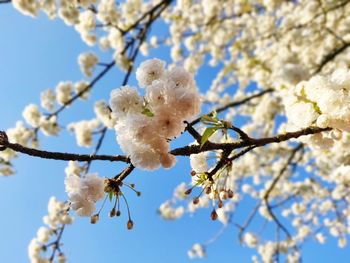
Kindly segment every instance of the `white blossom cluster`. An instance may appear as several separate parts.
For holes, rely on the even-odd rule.
[[[116,120],[108,106],[108,105],[105,101],[101,100],[98,101],[94,103],[94,111],[98,120],[106,127],[110,129],[113,129],[116,123]]]
[[[206,257],[206,253],[205,248],[204,246],[198,243],[195,243],[192,247],[188,252],[188,254],[189,258],[193,259],[198,258],[202,258]]]
[[[35,128],[40,128],[43,133],[48,136],[57,135],[60,130],[56,120],[56,116],[47,117],[40,112],[38,106],[34,104],[28,104],[30,105],[26,106],[23,112],[23,117],[28,124],[32,127]]]
[[[256,236],[252,233],[250,232],[248,232],[244,234],[243,239],[244,245],[245,243],[248,247],[252,248],[256,247],[257,243],[258,245],[258,240]]]
[[[89,95],[89,91],[88,86],[89,88],[89,83],[85,81],[78,81],[80,82],[76,82],[74,86],[75,92],[76,94],[80,94],[80,98],[84,100],[88,99]]]
[[[55,90],[48,89],[41,93],[41,107],[52,113],[55,109],[56,105],[62,105],[66,106],[75,94],[80,94],[80,98],[87,99],[89,93],[87,89],[88,83],[84,81],[79,81],[74,84],[69,81],[58,83]],[[30,104],[25,107],[22,114],[25,121],[29,126],[36,129],[40,129],[44,135],[49,136],[58,135],[61,129],[57,121],[57,114],[43,114],[36,104]],[[77,134],[77,138],[79,145],[88,146],[91,142],[91,135],[89,136],[86,131],[96,129],[100,122],[96,120],[91,122],[83,122],[79,124],[75,124],[70,125],[70,130],[78,130]],[[34,139],[34,133],[31,133],[30,128],[25,128],[21,122],[16,127],[8,131],[12,142],[16,142],[26,146],[29,139]],[[112,128],[113,120],[107,120],[106,114],[99,105],[99,110],[97,110],[99,119],[103,119],[103,123],[108,125],[108,127]],[[75,129],[75,126],[80,127],[80,129]],[[24,137],[21,139],[18,137],[20,136]],[[27,133],[23,131],[27,129]],[[29,138],[27,134],[31,134]],[[32,145],[36,147],[38,145]]]
[[[65,183],[66,191],[69,197],[69,200],[71,204],[71,208],[76,211],[77,215],[82,216],[91,216],[95,210],[95,203],[103,198],[105,194],[104,191],[104,179],[100,177],[96,174],[87,174],[81,177],[79,175],[79,169],[73,169],[75,165],[74,163],[70,163],[70,167],[66,171],[67,177],[66,175]]]
[[[78,122],[70,123],[67,128],[72,132],[74,132],[76,139],[78,145],[84,147],[88,147],[92,145],[93,135],[92,133],[99,127],[100,127],[100,121],[97,119],[94,119],[90,120],[83,120]]]
[[[94,53],[90,52],[86,52],[88,53],[83,53],[79,55],[78,59],[78,63],[80,66],[81,70],[86,76],[91,77],[93,72],[94,67],[95,67],[98,62],[99,61],[97,56]]]
[[[25,124],[21,121],[17,121],[15,127],[9,128],[6,132],[9,142],[13,143],[17,143],[22,145],[36,148],[38,145],[35,134],[33,130],[25,126]],[[10,149],[5,149],[7,150],[0,151],[0,175],[6,176],[13,175],[15,172],[11,164],[12,159],[14,159],[17,155],[17,153]]]
[[[122,68],[127,69],[130,63],[126,55],[120,52],[125,46],[125,40],[121,32],[126,31],[138,20],[143,13],[149,11],[154,6],[160,3],[158,0],[149,1],[135,0],[130,0],[117,4],[112,0],[86,0],[82,1],[72,0],[65,0],[57,1],[51,0],[47,1],[41,0],[14,0],[12,2],[14,7],[25,15],[36,17],[42,11],[47,14],[50,19],[59,18],[63,20],[68,26],[74,26],[75,30],[80,34],[81,38],[87,45],[92,46],[99,44],[102,50],[107,50],[111,49],[115,50],[114,58],[117,64]],[[83,53],[79,60],[82,71],[89,76],[93,67],[97,62],[95,57]],[[149,43],[145,42],[141,45],[140,50],[145,56],[148,52],[149,47],[157,47],[157,41],[154,36]],[[98,27],[103,25],[103,31],[98,33]],[[93,5],[94,9],[90,9]]]
[[[36,237],[32,239],[28,247],[28,252],[29,258],[31,263],[43,263],[50,262],[49,258],[52,255],[47,255],[46,253],[49,247],[50,240],[54,241],[58,236],[58,231],[65,225],[69,225],[73,223],[73,219],[68,213],[68,204],[63,202],[58,201],[55,197],[51,197],[48,204],[48,215],[44,216],[43,220],[46,226],[43,226],[38,229]],[[60,263],[66,262],[65,254],[59,253],[57,260]],[[54,247],[51,249],[55,249]]]
[[[152,170],[159,168],[160,165],[166,168],[172,167],[175,163],[175,157],[169,153],[169,139],[173,139],[184,131],[185,127],[184,121],[193,119],[200,111],[200,98],[192,75],[182,68],[176,67],[166,71],[164,61],[153,59],[142,63],[135,73],[140,86],[145,88],[145,96],[141,97],[136,89],[130,86],[126,86],[111,91],[110,104],[113,114],[117,119],[117,123],[115,127],[117,134],[117,140],[122,150],[130,156],[132,164],[143,169]]]
[[[41,93],[41,106],[46,110],[50,112],[54,110],[57,105],[67,105],[73,97],[78,94],[81,99],[87,99],[89,95],[88,82],[82,80],[75,83],[68,81],[63,81],[59,82],[54,90],[50,89],[46,90]],[[91,64],[91,61],[87,61],[83,60],[82,64],[80,64],[84,73],[88,76],[90,76],[92,72],[92,68],[95,66]]]
[[[312,143],[324,148],[329,148],[335,142],[333,141],[342,139],[342,132],[350,132],[350,71],[346,69],[339,69],[327,76],[316,75],[309,80],[300,82],[295,89],[289,89],[283,93],[283,100],[285,105],[287,118],[289,122],[299,128],[304,128],[312,126],[317,126],[321,128],[333,128],[334,130],[330,132],[328,136],[325,133],[314,135],[310,139]]]
[[[69,123],[67,127],[71,132],[73,132],[76,138],[77,144],[82,147],[89,147],[92,145],[94,133],[98,133],[100,131],[105,127],[109,129],[113,129],[116,123],[116,119],[111,112],[106,102],[102,100],[100,100],[94,103],[94,110],[96,118],[89,120],[83,120],[76,122]]]
[[[158,210],[162,218],[166,220],[174,220],[180,218],[184,213],[184,207],[181,206],[176,208],[173,208],[171,202],[169,201],[167,201],[160,205],[159,210]]]

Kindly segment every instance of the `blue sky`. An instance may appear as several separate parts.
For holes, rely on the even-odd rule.
[[[163,263],[192,262],[187,258],[186,251],[196,242],[204,242],[211,238],[221,227],[220,223],[211,221],[209,216],[210,210],[202,211],[192,217],[186,216],[178,221],[170,222],[161,220],[156,212],[160,204],[171,196],[174,186],[188,179],[190,168],[187,158],[179,158],[177,166],[170,170],[159,170],[151,173],[137,170],[128,178],[127,182],[133,182],[142,193],[140,198],[135,197],[131,191],[127,193],[135,226],[134,231],[126,231],[126,215],[118,219],[107,218],[108,208],[103,214],[98,224],[90,225],[88,218],[77,218],[74,224],[66,229],[63,239],[65,245],[63,249],[70,262],[142,262]],[[0,129],[4,130],[13,126],[21,117],[23,108],[30,103],[39,103],[39,95],[42,90],[55,87],[58,82],[64,80],[78,81],[82,77],[76,61],[79,54],[90,49],[83,43],[74,29],[68,27],[58,20],[50,21],[44,16],[34,19],[21,15],[9,5],[0,5],[0,92],[1,96]],[[14,177],[0,178],[0,262],[27,263],[27,245],[42,224],[42,218],[47,212],[47,200],[53,195],[62,200],[66,199],[63,182],[65,162],[43,160],[21,156],[14,163],[18,172]],[[119,87],[124,74],[115,68],[93,90],[91,102],[78,102],[59,117],[63,124],[93,116],[92,103],[99,99],[108,99],[110,90]],[[202,262],[250,262],[252,250],[239,246],[235,229],[229,228],[219,240],[208,248],[208,257]],[[327,245],[321,246],[311,242],[304,247],[304,262],[349,262],[350,254],[349,249],[338,250],[335,240],[331,239]],[[75,138],[64,131],[60,137],[41,137],[41,147],[48,150],[89,153],[93,150],[76,147]],[[91,171],[98,171],[101,176],[111,176],[119,172],[124,165],[97,162],[92,165]],[[102,153],[118,153],[119,149],[115,141],[113,132],[110,132],[102,148]],[[206,69],[199,75],[197,80],[202,90],[208,87],[214,71]],[[168,54],[163,51],[156,55],[167,58]],[[178,144],[187,143],[181,140]]]

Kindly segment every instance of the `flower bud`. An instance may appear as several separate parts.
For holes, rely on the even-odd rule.
[[[234,197],[234,195],[233,191],[229,189],[227,192],[228,196],[229,199],[230,197],[230,199]]]
[[[130,219],[129,219],[127,223],[127,229],[129,230],[133,229],[134,225],[133,221]]]
[[[114,217],[116,214],[116,210],[114,207],[109,213],[109,217]]]
[[[90,220],[91,224],[96,224],[97,223],[99,219],[99,215],[97,214],[93,215],[91,218],[91,222]]]
[[[215,209],[213,209],[213,211],[211,213],[211,218],[213,221],[217,220],[218,216],[218,215]]]
[[[205,192],[206,194],[210,194],[211,192],[211,187],[206,187]]]
[[[192,190],[192,188],[189,189],[185,191],[185,195],[187,195],[191,194]]]
[[[195,197],[192,202],[193,202],[194,206],[195,205],[199,204],[200,201],[199,197]]]
[[[219,200],[218,205],[219,208],[222,208],[223,207],[223,203],[222,200]]]

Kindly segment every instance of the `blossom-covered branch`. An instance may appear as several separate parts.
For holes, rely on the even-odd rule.
[[[41,107],[32,103],[23,110],[24,122],[17,122],[15,127],[0,133],[0,174],[13,175],[11,160],[21,153],[40,158],[69,161],[66,170],[65,186],[71,211],[79,216],[88,216],[96,224],[108,198],[112,203],[110,217],[121,216],[120,204],[124,202],[128,217],[127,228],[132,229],[134,225],[126,195],[126,188],[140,196],[134,185],[126,181],[135,169],[154,170],[162,167],[170,170],[175,164],[178,156],[189,156],[188,180],[175,188],[174,196],[159,207],[159,215],[165,219],[177,219],[187,212],[192,213],[201,208],[210,208],[210,217],[223,223],[225,230],[231,223],[239,228],[241,245],[256,249],[262,259],[253,255],[253,262],[269,262],[283,260],[297,263],[301,258],[299,247],[311,236],[320,243],[324,243],[327,234],[337,237],[339,246],[345,246],[349,227],[349,196],[350,94],[349,48],[350,38],[349,22],[350,0],[329,1],[323,0],[297,1],[260,0],[244,1],[212,1],[131,0],[71,1],[12,0],[13,6],[24,15],[36,17],[43,11],[50,19],[57,18],[76,30],[87,45],[101,47],[79,55],[78,63],[84,76],[92,79],[77,82],[65,81],[41,94]],[[53,251],[48,261],[65,260],[60,250],[60,240],[66,224],[70,223],[66,204],[51,199],[49,206],[49,219],[44,222],[49,228],[41,229],[30,245],[29,254],[32,263],[40,260],[45,248],[51,247]],[[65,125],[60,114],[79,99],[88,99],[89,91],[116,66],[125,72],[120,86],[111,92],[109,103],[104,100],[97,101],[94,106],[94,117],[89,120],[81,120]],[[44,135],[59,135],[60,130],[65,126],[75,134],[78,146],[91,147],[96,140],[96,146],[91,155],[38,150],[41,131]],[[112,171],[108,174],[90,173],[90,164],[96,160],[127,163],[118,172]],[[126,155],[99,155],[98,150],[114,129],[120,150]],[[147,58],[150,50],[165,47],[171,54],[167,64],[161,59],[146,59],[138,66],[135,61],[140,53]],[[247,214],[246,197],[257,201],[243,226],[234,222],[233,217],[243,206],[242,213]],[[171,141],[182,138],[186,130],[195,140],[187,146],[171,149]],[[189,251],[189,257],[204,257],[208,245],[196,243]],[[202,101],[218,108],[206,114],[200,113]],[[209,66],[215,74],[209,83],[201,74]],[[253,219],[261,223],[261,230],[248,232]],[[110,62],[100,61],[100,52],[111,53]],[[135,68],[138,87],[128,85]],[[275,232],[275,239],[264,229],[271,222]],[[162,31],[151,30],[155,21],[160,21],[157,25]],[[195,84],[205,82],[209,84],[200,87]],[[50,243],[46,242],[52,237],[57,238]]]

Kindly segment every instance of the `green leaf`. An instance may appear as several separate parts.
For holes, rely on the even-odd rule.
[[[213,112],[207,115],[202,116],[201,119],[202,122],[208,124],[215,125],[219,123],[221,121],[217,118],[217,114],[216,111],[213,111]]]
[[[203,134],[201,139],[201,143],[200,147],[201,147],[207,142],[211,135],[213,135],[218,129],[218,127],[209,127],[208,129],[207,127]]]
[[[147,108],[144,108],[142,112],[141,113],[149,117],[153,117],[154,115],[152,111],[151,113],[151,110]]]
[[[205,115],[201,117],[201,121],[204,122],[211,122],[215,123],[216,121],[214,118],[208,115]]]
[[[302,87],[301,92],[301,96],[303,101],[307,103],[311,103],[312,104],[314,109],[318,114],[322,114],[322,113],[317,103],[307,98],[307,93],[306,95],[305,89],[306,88]]]
[[[198,175],[196,181],[196,185],[198,186],[204,184],[207,180],[208,178],[207,173],[202,173]]]
[[[114,194],[111,190],[109,193],[108,192],[110,203],[112,201]]]

